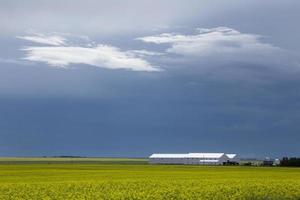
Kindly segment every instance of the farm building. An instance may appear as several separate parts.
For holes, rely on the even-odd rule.
[[[230,159],[229,162],[234,163],[239,163],[240,161],[239,156],[238,158],[237,154],[226,154],[226,156]]]
[[[202,165],[221,165],[226,163],[233,162],[238,163],[237,156],[236,154],[215,153],[189,153],[185,154],[152,154],[149,158],[149,163],[152,164],[183,164]]]

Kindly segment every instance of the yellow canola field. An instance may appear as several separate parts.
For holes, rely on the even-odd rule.
[[[46,199],[60,200],[95,199],[99,200],[104,199],[109,200],[114,199],[131,200],[146,199],[150,200],[157,199],[173,200],[196,199],[234,199],[238,200],[247,199],[262,199],[260,200],[271,199],[300,199],[300,168],[262,167],[198,166],[162,165],[133,164],[111,163],[98,163],[94,164],[88,163],[72,163],[63,163],[59,164],[55,163],[29,164],[20,163],[16,164],[0,164],[0,200],[13,199],[37,200]]]

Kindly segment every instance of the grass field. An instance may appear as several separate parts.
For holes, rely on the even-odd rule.
[[[147,165],[144,159],[74,158],[2,158],[0,161],[0,199],[57,199],[61,200],[70,199],[150,199],[256,199],[300,199],[300,168],[286,168],[276,167],[272,168],[262,167],[240,167],[218,166],[214,167],[204,166],[155,165]]]

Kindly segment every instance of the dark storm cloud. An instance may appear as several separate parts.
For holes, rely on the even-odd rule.
[[[193,0],[188,4],[180,0],[154,1],[144,1],[134,0],[126,1],[114,0],[110,1],[84,0],[80,0],[75,2],[71,0],[63,0],[46,1],[30,0],[25,2],[17,0],[11,1],[5,0],[1,2],[0,14],[1,18],[0,23],[4,30],[1,34],[10,33],[19,33],[31,28],[40,31],[51,31],[85,33],[102,35],[113,34],[124,34],[134,32],[139,32],[163,29],[176,22],[176,20],[182,20],[192,18],[200,8],[202,12],[206,12],[205,9],[209,1],[200,2]]]
[[[101,1],[1,1],[0,12],[0,58],[0,155],[84,155],[145,156],[153,152],[230,151],[246,155],[271,156],[296,155],[299,151],[299,117],[300,104],[299,39],[300,29],[297,25],[299,1],[294,0],[282,1],[276,0],[256,1],[188,1]],[[58,59],[47,51],[47,56],[42,52],[19,51],[25,47],[60,47],[66,45],[66,41],[56,38],[43,37],[51,33],[59,33],[89,37],[87,43],[93,41],[97,44],[111,45],[128,54],[133,55],[165,70],[159,72],[112,70],[95,67],[86,62],[68,63],[70,69],[52,68],[45,63]],[[210,31],[217,27],[226,27],[238,32],[237,37],[229,41],[221,33],[221,38],[206,38],[207,49],[197,43],[192,46],[186,41],[158,44],[147,43],[134,39],[164,34],[186,38],[203,37],[195,28],[205,28]],[[48,62],[23,61],[29,52]],[[90,48],[79,42],[75,42],[68,46]],[[34,38],[27,31],[45,34]],[[241,47],[246,47],[249,51],[241,52]],[[245,35],[250,36],[250,40],[243,40]],[[228,49],[235,50],[228,55]],[[59,57],[59,61],[65,61],[63,57]],[[23,37],[24,41],[15,37]],[[177,47],[184,47],[186,51]]]

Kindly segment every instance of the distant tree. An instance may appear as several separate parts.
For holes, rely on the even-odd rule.
[[[288,157],[283,157],[280,162],[280,165],[283,166],[288,166],[288,159],[289,161]]]
[[[247,162],[242,165],[246,166],[251,166],[253,164],[251,162]]]
[[[280,165],[283,166],[287,166],[300,167],[300,157],[296,158],[298,157],[293,157],[289,158],[287,157],[283,157],[281,161],[280,160]]]

